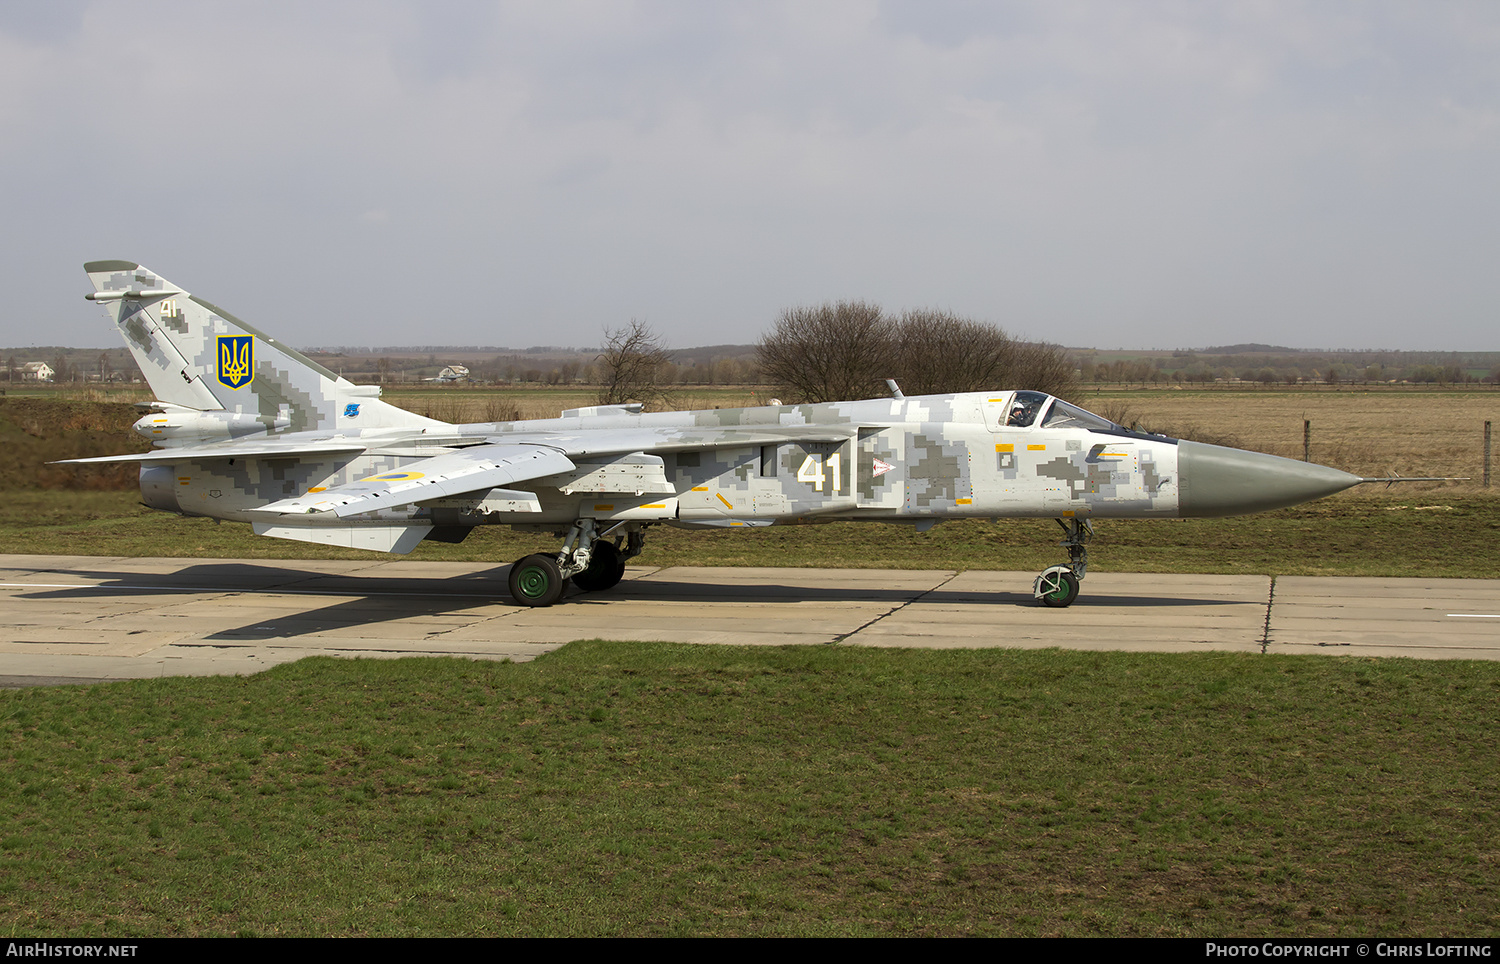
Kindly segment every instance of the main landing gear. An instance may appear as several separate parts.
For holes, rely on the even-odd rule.
[[[611,589],[622,580],[627,560],[641,553],[645,537],[639,528],[629,530],[609,541],[615,530],[598,533],[594,519],[581,519],[569,529],[561,551],[554,557],[541,552],[527,556],[514,563],[509,576],[509,589],[516,603],[528,607],[550,606],[560,599],[568,581],[584,592],[598,592]]]
[[[1068,549],[1071,564],[1052,566],[1040,573],[1034,583],[1034,597],[1047,607],[1062,608],[1071,605],[1078,595],[1081,581],[1086,573],[1087,565],[1087,543],[1094,533],[1089,519],[1056,519],[1065,532],[1065,538],[1059,545]]]

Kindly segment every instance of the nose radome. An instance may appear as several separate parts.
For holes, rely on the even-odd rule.
[[[1330,467],[1259,453],[1183,440],[1178,447],[1179,515],[1183,517],[1212,517],[1246,514],[1299,504],[1339,492],[1360,483],[1362,478]]]

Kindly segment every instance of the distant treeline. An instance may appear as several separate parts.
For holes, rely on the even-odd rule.
[[[1148,384],[1179,383],[1252,382],[1266,385],[1392,383],[1460,384],[1500,382],[1500,352],[1436,352],[1361,350],[1314,352],[1285,349],[1280,351],[1211,353],[1187,351],[1141,353],[1078,351],[1080,381],[1091,383]]]
[[[602,381],[599,350],[548,350],[508,351],[494,354],[452,349],[421,354],[309,353],[316,361],[357,383],[402,384],[435,377],[445,366],[460,364],[468,367],[470,383],[486,384],[597,385]],[[761,380],[755,361],[755,346],[727,346],[672,350],[659,380],[664,384],[709,386],[759,384]]]
[[[1251,343],[1203,350],[1149,351],[1069,349],[1082,384],[1182,384],[1250,382],[1266,385],[1396,383],[1441,384],[1500,383],[1500,351],[1446,352],[1371,350],[1306,351]],[[435,377],[447,365],[460,364],[470,368],[470,382],[485,384],[597,385],[599,349],[540,347],[517,349],[435,346],[425,350],[351,348],[307,351],[313,359],[356,383],[408,384]],[[27,362],[47,362],[56,384],[142,381],[134,359],[123,346],[108,349],[46,346],[0,349],[0,380],[21,383]],[[663,381],[669,384],[700,386],[765,384],[757,366],[756,345],[717,345],[673,350]]]

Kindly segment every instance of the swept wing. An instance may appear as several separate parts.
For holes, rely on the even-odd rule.
[[[287,515],[331,512],[341,518],[375,510],[492,489],[545,476],[572,471],[576,465],[560,449],[534,444],[501,443],[480,445],[412,462],[397,470],[268,504],[255,511],[262,514]]]

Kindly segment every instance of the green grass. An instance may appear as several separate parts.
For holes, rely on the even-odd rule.
[[[919,652],[817,648],[742,648],[579,642],[530,664],[312,659],[247,678],[169,679],[0,693],[0,928],[24,935],[1451,935],[1489,936],[1500,924],[1496,719],[1500,714],[1500,663],[1020,651]]]
[[[1089,552],[1094,571],[1249,573],[1280,575],[1354,575],[1500,578],[1500,500],[1488,495],[1432,492],[1343,495],[1291,509],[1239,518],[1180,520],[1100,520]],[[652,527],[640,565],[751,566],[1037,570],[1064,560],[1058,527],[1050,520],[948,521],[923,534],[901,525],[850,524],[701,531]],[[379,558],[376,554],[254,536],[248,525],[179,517],[139,507],[132,492],[9,492],[0,503],[0,553],[235,558]],[[416,559],[507,563],[531,552],[553,549],[557,542],[545,534],[515,532],[506,527],[482,527],[461,544],[423,543],[410,557]]]

